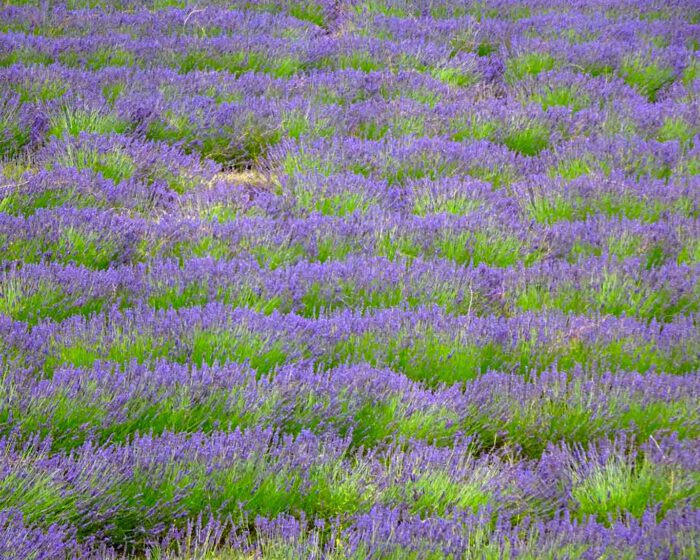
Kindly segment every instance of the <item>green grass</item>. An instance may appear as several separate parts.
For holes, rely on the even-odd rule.
[[[46,190],[36,193],[22,193],[18,190],[13,190],[6,196],[0,200],[0,211],[12,215],[30,216],[40,209],[47,208],[54,208],[69,204],[73,207],[79,208],[92,207],[99,207],[100,203],[94,197],[81,193],[76,193],[69,188],[65,189]]]
[[[424,253],[424,250],[408,235],[397,234],[396,230],[392,230],[378,233],[375,240],[374,255],[385,257],[390,260],[395,260],[399,258],[404,258],[410,260]]]
[[[335,164],[319,155],[314,153],[309,153],[301,147],[294,153],[287,153],[281,163],[281,168],[284,174],[292,177],[296,175],[309,173],[311,171],[327,177],[339,170]]]
[[[489,480],[495,473],[482,472],[470,473],[470,480],[455,480],[452,474],[436,470],[419,475],[402,485],[390,488],[383,497],[390,504],[395,500],[400,503],[410,503],[409,511],[415,514],[444,516],[454,508],[475,512],[488,504],[493,493],[488,487]]]
[[[123,49],[115,48],[101,48],[89,54],[86,60],[86,67],[92,71],[96,71],[106,67],[119,67],[132,66],[134,63],[134,57],[132,53]]]
[[[222,286],[214,290],[210,290],[205,281],[181,285],[177,285],[169,287],[161,286],[155,286],[148,299],[149,305],[155,309],[177,309],[207,304],[216,301],[235,307],[247,308],[262,313],[269,314],[276,310],[287,311],[290,303],[283,297],[278,295],[272,296],[261,290],[257,290],[251,285],[241,284]]]
[[[626,83],[634,88],[652,102],[656,101],[659,93],[663,88],[675,80],[675,76],[672,68],[664,65],[660,62],[656,60],[648,60],[639,56],[626,58],[620,69],[620,75]]]
[[[562,160],[554,167],[550,168],[549,173],[550,176],[558,176],[568,181],[570,181],[579,177],[590,174],[595,169],[595,165],[583,158],[573,158],[575,159]]]
[[[481,121],[474,117],[468,119],[460,118],[453,121],[454,132],[452,134],[452,139],[456,141],[475,140],[493,140],[502,124],[497,121],[489,121],[491,120]]]
[[[411,181],[424,179],[428,179],[433,181],[441,178],[454,176],[459,174],[462,162],[455,160],[449,160],[440,154],[432,153],[425,153],[415,157],[410,161],[386,161],[384,169],[381,170],[381,177],[385,178],[389,185],[400,185],[402,186]]]
[[[156,119],[150,122],[146,134],[147,140],[165,142],[171,144],[188,140],[194,136],[196,126],[189,115],[182,115],[176,114],[170,111],[166,111],[161,115],[161,119]]]
[[[442,383],[454,384],[471,380],[490,369],[498,369],[503,363],[503,350],[494,344],[472,345],[443,340],[436,334],[426,333],[419,339],[413,341],[413,346],[407,346],[408,340],[401,336],[383,341],[369,332],[361,335],[354,335],[337,345],[331,354],[332,363],[343,363],[347,360],[356,361],[366,361],[373,365],[386,364],[402,372],[410,378],[431,384]]]
[[[17,64],[21,64],[25,66],[38,65],[46,65],[50,64],[54,61],[53,57],[40,51],[36,51],[26,47],[13,50],[8,53],[0,55],[0,67],[8,67]]]
[[[21,103],[41,102],[45,102],[60,98],[68,90],[68,85],[64,83],[59,79],[55,79],[54,81],[36,82],[27,81],[22,83],[13,84],[12,88],[19,94]]]
[[[358,286],[352,281],[339,280],[335,284],[325,285],[317,282],[308,287],[301,299],[302,308],[298,311],[301,315],[312,317],[318,317],[322,314],[341,309],[351,309],[368,310],[396,307],[416,307],[421,305],[434,304],[443,307],[447,312],[460,314],[469,312],[478,313],[481,302],[480,294],[472,294],[472,298],[460,298],[460,289],[448,285],[437,287],[431,293],[427,294],[418,291],[418,287],[405,283],[389,286],[375,286],[368,288]]]
[[[535,156],[548,147],[550,142],[550,132],[546,125],[534,123],[532,125],[514,129],[506,134],[503,143],[511,150],[525,156]]]
[[[54,343],[51,355],[46,359],[44,370],[49,373],[63,365],[78,367],[89,367],[99,360],[108,360],[117,364],[126,364],[133,361],[140,364],[149,363],[161,358],[167,358],[179,363],[189,362],[200,367],[204,364],[211,365],[218,363],[234,362],[247,363],[261,375],[269,373],[287,360],[285,345],[280,341],[274,341],[242,328],[231,330],[196,330],[186,335],[179,341],[168,339],[157,339],[150,335],[133,332],[118,333],[114,338],[97,342],[77,340],[64,344]]]
[[[448,68],[444,68],[433,70],[433,76],[440,81],[454,87],[467,87],[476,83],[478,79],[474,73],[468,70],[457,68]]]
[[[79,473],[75,485],[68,483],[58,470],[44,469],[27,458],[22,458],[22,476],[19,471],[4,478],[0,484],[0,501],[7,507],[17,507],[28,521],[47,527],[53,524],[73,523],[78,529],[78,536],[84,538],[101,529],[101,535],[115,546],[129,545],[143,551],[145,544],[140,537],[141,531],[176,524],[182,513],[190,517],[205,514],[211,507],[225,515],[230,514],[235,522],[244,522],[245,516],[239,507],[243,503],[248,514],[273,517],[281,513],[305,511],[310,516],[328,518],[364,509],[371,496],[363,486],[364,470],[359,461],[346,465],[343,458],[313,460],[304,474],[292,467],[284,457],[278,458],[267,452],[259,451],[226,464],[212,467],[197,459],[180,459],[167,465],[138,463],[129,477],[119,476],[118,467],[103,463],[97,474]],[[85,503],[80,491],[90,491],[90,514],[85,514],[77,504]],[[94,511],[100,512],[98,522],[93,519]]]
[[[55,159],[55,164],[69,168],[74,168],[79,170],[88,169],[100,174],[106,179],[110,179],[116,183],[120,183],[133,177],[137,170],[136,162],[126,153],[115,148],[107,152],[102,152],[89,148],[78,147],[71,143],[66,143],[63,151]]]
[[[302,72],[306,69],[306,64],[299,58],[292,56],[283,56],[270,59],[264,67],[265,72],[276,78],[289,78]]]
[[[0,117],[0,161],[18,156],[23,152],[30,142],[31,136],[31,132],[29,127],[20,123],[9,115]]]
[[[144,237],[137,246],[135,261],[142,262],[156,257],[177,259],[181,265],[187,260],[193,258],[211,257],[218,260],[232,258],[239,254],[239,248],[231,246],[224,240],[205,233],[195,239],[190,239],[174,243],[168,246],[162,247],[163,240],[150,240]]]
[[[284,344],[253,333],[243,331],[238,333],[226,331],[198,331],[193,335],[191,355],[186,358],[199,366],[203,364],[211,365],[217,362],[235,361],[247,363],[261,375],[269,373],[287,360]],[[187,359],[180,356],[180,360]]]
[[[5,420],[11,416],[22,418],[17,422],[23,433],[50,437],[52,453],[76,449],[88,439],[102,444],[107,442],[120,443],[126,442],[137,433],[151,433],[155,436],[168,432],[200,432],[209,433],[221,429],[251,428],[265,424],[278,402],[277,394],[267,393],[265,400],[253,405],[247,402],[243,387],[232,389],[213,389],[205,395],[194,393],[186,386],[160,391],[158,395],[151,394],[150,398],[134,397],[125,400],[118,419],[107,415],[111,402],[120,397],[113,392],[100,392],[94,382],[85,384],[78,393],[60,390],[43,399],[33,399],[29,408],[21,409],[18,402],[3,414]]]
[[[350,54],[343,54],[339,56],[335,65],[339,69],[352,69],[368,73],[382,69],[384,65],[381,61],[375,60],[370,53],[360,51],[356,51]]]
[[[406,7],[404,7],[393,5],[382,0],[366,0],[353,6],[355,13],[359,16],[363,16],[367,14],[378,13],[387,16],[406,17],[412,14]]]
[[[605,273],[598,288],[562,284],[555,291],[546,285],[531,284],[513,295],[516,306],[523,311],[541,311],[547,309],[558,309],[566,313],[583,314],[593,311],[612,316],[630,316],[648,320],[653,319],[662,322],[671,320],[678,315],[692,313],[698,310],[700,303],[700,288],[696,289],[697,295],[686,295],[676,299],[668,289],[652,289],[637,280],[622,277],[614,272]]]
[[[507,60],[506,65],[506,80],[511,83],[521,80],[527,77],[536,76],[543,72],[551,70],[555,67],[556,60],[551,54],[547,53],[530,52]]]
[[[16,320],[26,322],[32,326],[44,318],[59,321],[74,315],[88,316],[103,310],[107,303],[106,298],[81,294],[81,297],[68,295],[59,288],[47,281],[42,281],[31,288],[24,286],[17,280],[7,278],[0,280],[0,288],[4,297],[0,300],[0,314],[4,314]],[[118,302],[120,297],[116,294],[113,302]]]
[[[296,208],[303,213],[319,213],[326,216],[349,216],[357,213],[364,214],[377,202],[364,193],[352,190],[342,191],[330,193],[330,192],[319,191],[317,185],[306,185],[302,179],[293,183],[289,191],[289,195],[293,201]]]
[[[569,200],[558,194],[544,195],[546,194],[536,193],[527,201],[527,211],[530,217],[539,223],[548,224],[552,224],[561,221],[573,221],[581,218],[581,212],[577,206],[583,201]]]
[[[320,27],[325,27],[325,17],[324,10],[322,5],[311,2],[297,3],[293,2],[289,9],[290,15],[301,20],[310,22]]]
[[[103,113],[93,110],[84,110],[76,109],[65,106],[56,112],[49,115],[49,135],[55,136],[61,138],[65,136],[76,136],[83,132],[107,135],[113,133],[124,133],[129,131],[130,125],[111,113]]]
[[[288,244],[276,246],[258,245],[250,248],[250,252],[256,259],[259,265],[272,270],[277,268],[294,264],[305,258],[306,252],[305,248],[297,243]]]
[[[700,77],[700,64],[695,57],[686,67],[683,72],[682,79],[684,84],[687,86],[691,84]]]
[[[700,491],[700,481],[677,467],[654,464],[645,459],[638,462],[614,456],[610,461],[581,478],[576,478],[572,493],[573,504],[579,516],[594,515],[601,523],[606,523],[613,519],[620,519],[628,512],[639,519],[651,506],[659,505],[661,514],[696,497]]]
[[[186,73],[198,70],[209,70],[227,72],[237,75],[250,71],[263,71],[267,60],[263,54],[253,51],[238,51],[222,53],[214,53],[203,51],[189,51],[187,54],[179,56],[179,61],[178,65],[180,73]]]
[[[663,200],[658,198],[648,199],[630,194],[606,192],[588,198],[578,195],[564,195],[557,193],[532,193],[526,204],[526,211],[531,218],[540,223],[551,224],[563,221],[578,221],[594,215],[610,217],[623,217],[642,221],[648,223],[654,223],[662,220],[666,213],[687,217],[694,217],[695,211],[691,202],[687,197],[680,197],[674,201]]]
[[[496,441],[508,445],[517,445],[526,457],[539,458],[551,441],[562,441],[571,445],[578,444],[587,446],[604,436],[612,437],[621,431],[635,434],[642,442],[657,433],[677,431],[681,438],[694,437],[696,430],[688,425],[687,418],[697,418],[697,413],[688,399],[672,402],[655,402],[640,404],[632,394],[610,394],[604,410],[597,410],[591,403],[590,396],[579,380],[569,387],[553,388],[548,395],[513,406],[513,401],[504,398],[502,404],[497,400],[493,407],[508,405],[509,414],[501,419],[489,414],[489,409],[468,419],[465,426],[457,426],[457,430],[468,430],[476,433],[484,444]]]
[[[683,144],[689,144],[698,131],[696,130],[682,118],[666,118],[657,133],[657,139],[662,142],[664,142],[676,140]]]
[[[186,8],[186,0],[152,0],[152,9],[157,11],[158,10],[165,10],[171,8]]]
[[[476,231],[478,232],[452,233],[446,233],[437,241],[436,246],[437,253],[443,258],[452,260],[461,265],[477,266],[482,263],[493,267],[511,267],[522,259],[525,247],[523,241],[513,236],[500,235],[489,231]]]
[[[679,252],[677,262],[681,263],[692,264],[700,263],[700,238],[690,238],[683,246]]]
[[[420,194],[413,199],[413,213],[420,216],[424,216],[439,213],[444,213],[459,216],[464,216],[475,211],[483,206],[483,201],[478,199],[469,197],[456,193],[452,196],[445,194],[435,194],[428,191]]]
[[[699,364],[698,359],[687,354],[687,348],[679,346],[663,350],[651,343],[644,345],[632,339],[624,339],[606,344],[586,343],[575,337],[546,345],[540,344],[534,339],[526,338],[508,350],[494,342],[473,343],[428,330],[419,334],[400,334],[387,337],[371,332],[351,336],[336,345],[318,362],[326,368],[347,362],[367,362],[373,365],[392,367],[412,379],[432,385],[436,383],[457,384],[471,380],[491,369],[529,375],[541,372],[552,366],[557,366],[561,372],[579,366],[586,368],[604,368],[613,371],[634,371],[644,373],[653,369],[680,374],[692,371]]]
[[[565,107],[570,108],[573,113],[590,106],[590,98],[583,92],[572,86],[557,86],[543,92],[533,95],[532,100],[540,105],[545,110],[554,107]]]
[[[102,233],[87,231],[82,231],[72,226],[61,230],[56,241],[49,243],[42,237],[10,240],[5,247],[4,257],[8,260],[19,260],[29,263],[37,263],[45,261],[48,255],[50,262],[69,263],[81,265],[94,269],[107,269],[114,261],[119,259],[121,252],[120,248],[108,237],[104,237]]]

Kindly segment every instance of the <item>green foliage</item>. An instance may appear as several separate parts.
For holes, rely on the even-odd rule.
[[[476,83],[477,78],[472,71],[456,68],[442,68],[433,71],[433,75],[439,80],[449,85],[456,87],[467,87]]]
[[[312,2],[299,3],[293,2],[289,10],[290,15],[298,19],[311,22],[320,27],[325,27],[325,16],[323,6]]]
[[[452,196],[446,196],[439,195],[426,191],[413,199],[413,213],[420,216],[425,216],[430,214],[443,213],[460,216],[464,216],[474,211],[483,206],[483,201],[469,197],[456,193]]]
[[[481,507],[486,506],[492,496],[492,492],[487,487],[490,478],[488,472],[474,472],[468,480],[455,480],[451,474],[437,470],[423,474],[404,484],[390,488],[384,495],[384,499],[390,503],[395,500],[399,502],[408,503],[412,512],[424,515],[444,515],[453,508],[475,512]]]
[[[517,128],[507,133],[503,141],[506,146],[511,150],[526,156],[534,156],[538,154],[549,146],[550,138],[550,130],[543,124],[536,124],[522,128]]]
[[[524,311],[541,311],[547,309],[559,309],[564,312],[581,315],[593,311],[606,315],[619,316],[632,316],[647,320],[652,319],[662,322],[671,320],[680,313],[691,313],[700,306],[699,296],[688,295],[683,297],[673,298],[669,290],[665,289],[652,290],[642,282],[622,277],[615,273],[605,273],[598,287],[578,286],[564,283],[555,289],[547,285],[530,284],[522,288],[514,297],[517,306]]]
[[[267,314],[275,310],[288,306],[281,296],[270,296],[249,285],[234,285],[212,289],[204,282],[193,282],[185,285],[165,286],[153,286],[153,291],[148,300],[150,306],[156,309],[176,309],[207,304],[216,301],[235,307],[243,307]]]
[[[92,111],[76,109],[65,106],[56,112],[49,115],[49,134],[61,138],[67,135],[72,136],[78,136],[81,132],[102,134],[106,135],[112,133],[126,133],[129,129],[129,123],[122,120],[112,113],[103,113],[92,110]]]
[[[206,70],[223,71],[238,75],[245,72],[252,71],[262,71],[265,69],[266,59],[264,55],[255,51],[248,51],[219,52],[193,51],[189,51],[184,55],[179,57],[179,70],[182,74],[198,70]]]
[[[687,86],[691,84],[700,77],[700,63],[694,57],[684,70],[682,78],[683,79],[683,83]]]
[[[43,237],[36,237],[25,239],[16,239],[9,242],[4,248],[4,257],[8,260],[19,260],[29,263],[37,263],[45,261],[48,254],[53,262],[80,264],[93,269],[106,269],[116,260],[120,257],[119,247],[111,240],[96,232],[82,231],[72,226],[61,230],[56,240],[48,244]]]
[[[657,140],[664,142],[676,140],[682,143],[690,143],[697,132],[695,129],[682,118],[666,118],[657,133]]]
[[[374,59],[370,53],[359,51],[355,51],[350,54],[343,54],[338,57],[337,66],[340,69],[353,69],[369,73],[370,72],[379,70],[383,67],[382,63]]]
[[[0,161],[14,157],[22,153],[29,143],[31,138],[31,133],[29,127],[20,123],[8,116],[0,116]]]
[[[520,80],[529,76],[535,76],[543,72],[551,70],[555,67],[556,59],[549,53],[530,52],[507,60],[506,65],[506,78],[510,83]]]
[[[4,314],[18,321],[24,321],[31,325],[38,323],[41,319],[48,319],[59,321],[74,315],[89,316],[102,310],[107,304],[106,298],[85,294],[80,297],[70,296],[57,287],[46,281],[41,282],[31,289],[16,280],[6,278],[0,281],[0,290],[3,296],[0,300],[0,314]],[[114,302],[120,301],[119,295],[115,295]]]
[[[664,65],[658,60],[648,60],[638,56],[626,58],[621,67],[620,72],[622,77],[627,84],[635,88],[652,102],[656,101],[659,91],[667,85],[674,81],[675,76],[672,68]]]
[[[435,333],[427,332],[421,338],[412,341],[412,345],[408,345],[409,341],[401,336],[383,341],[371,333],[352,336],[337,345],[330,355],[328,365],[343,363],[347,360],[354,362],[366,361],[372,364],[385,364],[399,370],[412,379],[422,381],[432,385],[440,383],[454,384],[464,382],[474,378],[490,369],[498,369],[503,363],[503,350],[495,344],[475,345],[461,343],[455,340],[447,340]]]
[[[21,64],[25,66],[38,65],[46,65],[50,64],[55,60],[50,55],[27,47],[21,47],[0,55],[0,68],[7,67],[17,64]]]
[[[575,158],[577,159],[563,160],[556,164],[558,165],[550,170],[550,176],[559,176],[568,181],[570,181],[584,175],[591,173],[594,169],[593,165],[582,158]]]
[[[116,184],[132,177],[136,171],[136,165],[130,156],[123,152],[116,149],[106,152],[98,152],[97,150],[81,148],[74,146],[73,144],[67,143],[64,150],[55,160],[56,164],[70,168],[71,167],[78,169],[88,169],[101,174],[104,178],[113,180]]]
[[[177,343],[171,339],[156,339],[150,335],[132,332],[119,333],[113,339],[95,342],[77,340],[64,345],[59,344],[54,347],[51,355],[47,358],[44,370],[51,372],[61,365],[68,365],[76,367],[89,367],[98,360],[107,360],[120,364],[126,364],[133,361],[139,363],[150,363],[161,358],[168,358],[181,363],[190,362],[200,367],[204,364],[211,365],[218,363],[234,362],[247,363],[261,375],[269,373],[286,360],[286,352],[283,342],[273,341],[241,328],[233,330],[197,330],[187,335]]]
[[[59,79],[55,80],[36,82],[27,81],[23,83],[16,84],[11,87],[19,93],[21,103],[45,102],[62,97],[69,87]]]
[[[580,111],[581,109],[585,108],[590,104],[590,100],[587,95],[576,88],[572,86],[557,86],[540,93],[535,94],[532,99],[541,105],[545,110],[551,107],[568,107],[574,112]]]
[[[477,266],[482,263],[496,267],[506,267],[511,266],[518,262],[523,256],[523,241],[513,236],[500,235],[496,232],[484,231],[456,233],[446,233],[438,242],[436,248],[439,255],[443,258],[449,259],[463,265]]]
[[[106,67],[117,67],[132,66],[134,63],[134,58],[132,52],[117,48],[101,48],[88,55],[86,62],[86,67],[92,71],[96,71]]]
[[[318,190],[318,185],[310,185],[303,180],[293,182],[289,190],[289,195],[298,211],[305,213],[317,213],[328,216],[348,216],[356,213],[365,214],[376,202],[371,196],[363,192],[351,191],[328,192],[324,190]]]
[[[640,518],[650,507],[658,504],[662,513],[675,506],[687,501],[692,497],[698,495],[698,480],[694,480],[677,467],[666,466],[652,463],[643,458],[639,462],[613,456],[607,464],[582,477],[576,478],[572,494],[574,504],[580,516],[594,515],[603,523],[608,522],[612,519],[621,519],[626,512]]]
[[[473,140],[481,140],[494,139],[501,125],[498,121],[480,121],[473,117],[469,119],[459,119],[453,122],[455,131],[452,135],[452,139],[456,141]]]

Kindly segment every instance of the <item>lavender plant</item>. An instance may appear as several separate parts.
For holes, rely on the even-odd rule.
[[[0,9],[0,557],[21,559],[379,559],[700,558],[700,144],[698,7],[694,1],[353,0],[300,2],[285,0],[70,0],[42,3],[7,0]]]

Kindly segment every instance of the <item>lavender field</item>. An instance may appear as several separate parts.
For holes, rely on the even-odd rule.
[[[72,0],[7,0],[0,9],[0,557],[4,559],[267,560],[700,559],[700,5],[696,0]]]

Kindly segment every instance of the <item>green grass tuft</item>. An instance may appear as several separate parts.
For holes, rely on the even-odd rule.
[[[555,67],[556,59],[548,53],[531,52],[508,60],[506,64],[506,80],[511,83],[518,81],[530,76],[535,76],[543,72],[551,70]]]
[[[675,76],[672,68],[664,65],[660,62],[656,60],[650,61],[637,56],[628,58],[624,61],[620,69],[620,73],[625,83],[635,88],[641,94],[648,98],[649,101],[653,102],[657,100],[658,93],[666,86],[674,81]]]
[[[514,130],[508,133],[503,140],[504,144],[511,150],[526,156],[534,156],[538,154],[549,146],[550,138],[550,130],[543,124],[534,124],[527,127]]]

